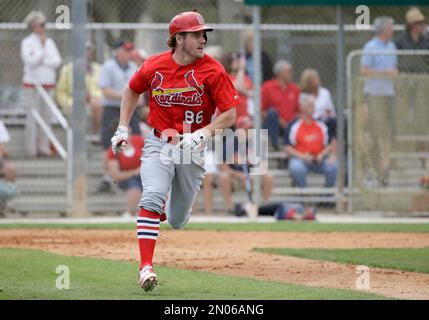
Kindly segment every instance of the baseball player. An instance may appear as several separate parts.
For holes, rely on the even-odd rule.
[[[140,94],[147,90],[149,94],[149,108],[148,123],[154,130],[145,140],[141,168],[141,176],[143,191],[139,204],[140,210],[137,220],[137,234],[141,260],[138,280],[140,287],[147,291],[152,291],[157,284],[157,278],[153,268],[153,257],[155,245],[159,232],[160,221],[167,219],[170,225],[175,229],[183,227],[190,217],[192,205],[200,189],[204,176],[204,167],[203,153],[207,140],[219,129],[227,128],[234,124],[236,116],[235,108],[239,101],[239,96],[223,67],[211,57],[204,54],[204,47],[207,41],[207,32],[214,30],[206,25],[202,16],[196,12],[185,12],[177,15],[170,21],[167,44],[171,50],[148,58],[133,76],[123,94],[122,99],[119,125],[112,139],[112,149],[119,152],[128,141],[128,124],[133,113]],[[190,154],[192,161],[184,163],[176,160]],[[211,121],[216,108],[220,109],[220,115]]]

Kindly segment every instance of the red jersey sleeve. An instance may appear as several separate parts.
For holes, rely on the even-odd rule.
[[[222,112],[224,112],[236,106],[240,101],[239,95],[234,86],[230,78],[223,69],[215,78],[212,84],[211,88],[211,92],[212,96],[216,103],[217,108]]]
[[[135,73],[129,82],[129,86],[132,91],[137,94],[141,94],[149,88],[149,84],[147,70],[147,66],[144,62],[140,67]]]

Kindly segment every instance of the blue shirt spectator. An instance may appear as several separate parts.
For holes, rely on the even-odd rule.
[[[371,54],[371,52],[378,51],[389,51],[391,52],[396,50],[395,44],[391,40],[394,31],[393,28],[393,19],[388,17],[380,17],[375,20],[374,24],[376,36],[366,43],[363,49],[364,52],[361,58],[361,72],[363,75],[374,76],[380,75],[380,78],[376,77],[365,80],[364,91],[365,95],[378,96],[394,96],[395,94],[393,81],[384,77],[397,74],[397,56],[393,54]]]
[[[129,60],[129,52],[135,47],[130,43],[124,43],[115,50],[121,50],[121,52],[116,52],[114,57],[103,64],[100,71],[99,82],[99,86],[102,90],[108,88],[112,89],[118,96],[104,92],[104,95],[102,99],[102,106],[109,106],[120,107],[122,91],[127,87],[129,81],[136,71],[137,71],[138,67],[135,63]],[[124,57],[118,55],[120,54],[124,56]]]

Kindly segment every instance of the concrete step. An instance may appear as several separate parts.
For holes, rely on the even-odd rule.
[[[51,195],[65,195],[67,191],[67,183],[65,177],[51,177],[27,177],[21,177],[16,180],[17,185],[20,195],[38,195],[42,196]],[[98,187],[102,180],[101,176],[88,176],[87,183],[87,188],[89,196],[91,197],[95,194]],[[114,186],[114,190],[120,190],[116,183]]]
[[[8,146],[9,151],[12,158],[26,158],[25,143],[25,132],[24,127],[16,126],[12,126],[7,128],[11,137],[11,140]],[[64,129],[58,125],[54,125],[52,128],[55,135],[65,149],[67,149],[66,141],[67,141],[66,133]],[[89,153],[98,153],[102,154],[103,152],[101,147],[90,142],[87,142],[87,148]],[[89,134],[87,138],[88,141],[91,137]]]
[[[16,165],[18,177],[28,176],[35,177],[66,176],[67,165],[65,161],[61,159],[56,158],[54,159],[16,159],[13,161]],[[95,160],[89,160],[87,164],[87,175],[93,176],[97,176],[102,175],[103,171],[103,165],[101,161]]]
[[[67,203],[65,195],[49,195],[45,196],[23,195],[18,197],[17,197],[9,202],[9,206],[20,212],[37,213],[59,213],[67,211],[66,204]],[[103,195],[93,196],[88,198],[88,210],[91,212],[119,213],[124,211],[125,199],[125,194],[121,192],[117,192],[116,194]]]

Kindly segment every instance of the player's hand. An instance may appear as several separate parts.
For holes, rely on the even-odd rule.
[[[207,130],[201,129],[191,133],[184,133],[183,135],[179,135],[180,139],[181,139],[177,145],[177,148],[188,152],[203,148],[209,137],[209,134]]]
[[[111,138],[112,148],[113,153],[116,153],[122,151],[128,143],[128,128],[124,126],[118,126],[118,127],[113,137]]]

